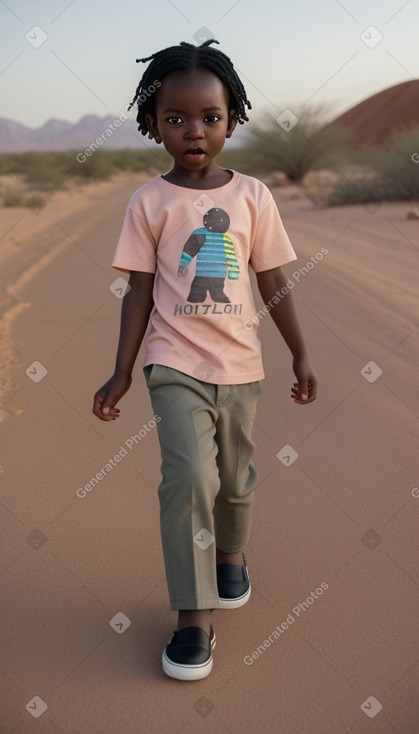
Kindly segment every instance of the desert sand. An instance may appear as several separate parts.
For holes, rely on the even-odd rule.
[[[131,389],[120,402],[120,420],[102,424],[91,412],[93,394],[112,373],[119,327],[118,273],[110,266],[128,198],[144,179],[128,174],[106,183],[56,195],[39,213],[19,208],[2,211],[0,254],[2,287],[1,316],[1,501],[2,733],[135,734],[149,732],[240,734],[260,731],[287,734],[415,734],[419,731],[418,544],[419,535],[417,340],[419,223],[405,219],[409,204],[319,208],[287,189],[272,189],[299,260],[285,267],[320,383],[318,400],[310,406],[296,406],[289,397],[293,377],[290,355],[268,315],[260,325],[266,376],[254,432],[260,481],[255,496],[252,536],[246,550],[252,585],[251,601],[240,609],[212,614],[217,637],[213,672],[204,680],[185,684],[165,677],[161,669],[161,653],[174,627],[176,615],[169,609],[159,531],[157,488],[160,477],[159,447],[150,402],[141,370],[144,351],[140,352]]]

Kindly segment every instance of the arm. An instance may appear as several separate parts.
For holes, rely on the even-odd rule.
[[[291,389],[291,396],[297,404],[306,404],[316,400],[318,380],[310,363],[291,292],[289,290],[274,306],[272,299],[276,292],[286,285],[286,279],[280,267],[270,270],[256,273],[259,290],[265,304],[269,307],[271,316],[293,356],[293,369],[298,381]]]
[[[132,379],[132,372],[136,358],[148,325],[149,318],[153,305],[153,296],[154,274],[149,273],[132,271],[130,275],[129,283],[131,287],[122,300],[120,332],[114,375],[96,393],[94,397],[93,413],[102,420],[107,421],[116,419],[119,415],[119,409],[114,407],[130,387]]]
[[[205,235],[192,233],[185,244],[182,253],[178,269],[178,277],[185,277],[188,272],[188,267],[193,258],[197,255],[205,241]]]

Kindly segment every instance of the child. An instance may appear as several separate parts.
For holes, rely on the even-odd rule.
[[[256,272],[259,291],[293,357],[293,369],[297,379],[290,395],[299,406],[316,400],[317,379],[310,364],[293,303],[281,266],[296,258],[269,190],[257,179],[218,167],[215,159],[238,124],[247,121],[245,106],[252,108],[230,59],[210,44],[219,42],[210,39],[198,47],[185,43],[168,48],[140,61],[151,61],[140,82],[131,106],[137,101],[139,130],[164,146],[173,158],[173,168],[137,190],[130,199],[112,267],[130,274],[130,288],[122,303],[120,335],[114,375],[94,396],[93,414],[107,422],[120,416],[116,404],[130,387],[135,359],[147,329],[144,373],[155,414],[159,416],[158,431],[162,460],[162,479],[159,489],[161,535],[171,608],[178,611],[178,625],[162,655],[164,673],[180,680],[202,679],[211,672],[215,633],[209,618],[213,608],[237,608],[248,600],[251,588],[243,550],[249,537],[253,492],[258,476],[251,460],[254,449],[251,434],[263,373],[248,267]]]

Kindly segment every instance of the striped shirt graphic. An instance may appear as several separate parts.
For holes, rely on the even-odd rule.
[[[206,277],[225,278],[228,272],[229,279],[239,279],[239,266],[237,260],[233,241],[229,235],[222,233],[210,231],[204,227],[194,230],[193,235],[204,236],[205,239],[197,255],[196,276]],[[187,267],[193,258],[189,254],[183,253],[179,264],[183,267]]]

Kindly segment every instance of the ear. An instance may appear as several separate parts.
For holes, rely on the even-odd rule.
[[[145,117],[149,132],[149,138],[155,140],[155,142],[159,144],[163,142],[159,132],[156,119],[151,113],[147,113]]]
[[[237,112],[235,109],[231,109],[230,111],[229,109],[229,121],[226,134],[226,138],[230,138],[237,124]]]

